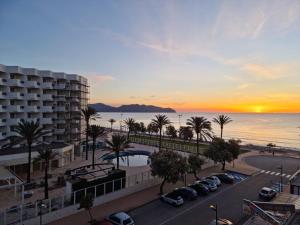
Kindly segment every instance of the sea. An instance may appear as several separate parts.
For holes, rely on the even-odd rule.
[[[233,121],[225,126],[223,135],[226,140],[232,138],[241,140],[243,144],[251,144],[264,146],[270,143],[274,143],[279,147],[292,148],[300,151],[300,114],[284,114],[282,113],[278,114],[274,113],[270,114],[260,113],[226,113]],[[133,118],[138,122],[142,122],[147,126],[157,113],[99,113],[100,118],[98,118],[93,123],[106,127],[110,127],[110,123],[108,121],[111,117],[117,121],[113,125],[113,129],[120,129],[121,126],[124,126],[124,119],[129,118]],[[184,112],[178,112],[176,113],[164,113],[176,128],[187,125],[186,124],[187,119],[193,116],[202,116],[211,121],[214,117],[218,116],[218,113]],[[213,131],[214,135],[219,136],[220,134],[220,127],[212,122]]]

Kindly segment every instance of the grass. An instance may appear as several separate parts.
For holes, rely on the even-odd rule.
[[[178,139],[174,139],[170,138],[162,137],[162,142],[161,144],[162,148],[173,149],[179,151],[191,153],[197,153],[197,146],[195,142],[185,141]],[[158,136],[154,136],[138,135],[131,135],[130,137],[130,141],[134,143],[149,145],[158,147],[159,145],[159,138]],[[208,148],[208,145],[200,143],[199,146],[199,153],[203,155],[204,151]]]

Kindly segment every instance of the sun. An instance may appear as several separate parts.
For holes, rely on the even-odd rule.
[[[254,106],[253,111],[256,113],[262,113],[264,108],[263,106],[257,105],[258,106]]]

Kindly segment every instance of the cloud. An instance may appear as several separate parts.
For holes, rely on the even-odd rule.
[[[93,85],[98,83],[102,83],[104,82],[116,80],[115,77],[114,77],[110,75],[93,74],[86,73],[88,74],[85,74],[89,80],[89,82]]]
[[[254,84],[248,83],[243,83],[245,84],[241,84],[236,88],[239,90],[245,89],[253,85]]]

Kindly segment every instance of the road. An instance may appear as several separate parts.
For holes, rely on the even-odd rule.
[[[200,197],[196,200],[192,202],[186,202],[182,207],[176,208],[161,202],[157,200],[134,210],[130,212],[136,222],[137,225],[181,225],[185,224],[194,225],[206,225],[214,218],[215,214],[209,207],[210,204],[218,204],[220,218],[226,218],[231,220],[234,222],[238,222],[242,215],[242,200],[246,198],[252,200],[258,200],[258,193],[261,187],[266,186],[270,186],[275,177],[271,175],[262,173],[251,177],[239,183],[228,185],[223,184],[221,188],[216,193],[212,193],[208,196],[204,197]]]
[[[245,158],[246,163],[255,167],[258,168],[265,170],[274,171],[280,172],[277,168],[282,165],[283,167],[283,173],[290,174],[294,174],[300,167],[300,159],[288,157],[278,156],[273,157],[271,156],[267,156],[261,155],[263,156],[252,156]]]

